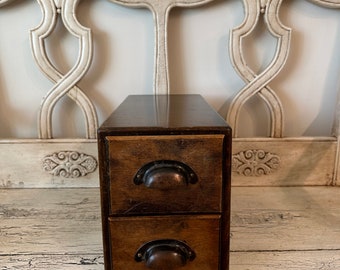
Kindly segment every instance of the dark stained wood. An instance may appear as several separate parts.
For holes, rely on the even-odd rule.
[[[183,135],[161,136],[111,136],[107,138],[110,158],[110,193],[114,195],[111,198],[111,214],[120,214],[129,215],[133,214],[180,213],[186,212],[197,213],[208,212],[206,213],[221,212],[222,184],[222,156],[224,135],[217,135]],[[172,190],[164,190],[148,188],[144,185],[136,185],[133,180],[136,173],[144,165],[155,160],[168,160],[178,160],[189,166],[198,175],[198,179],[197,183],[178,187]]]
[[[219,114],[209,106],[207,102],[199,95],[161,95],[157,96],[149,95],[133,95],[127,97],[124,102],[120,105],[102,125],[99,130],[100,133],[105,132],[126,133],[135,134],[143,133],[152,134],[187,133],[192,134],[193,132],[206,133],[221,133],[230,132],[230,128]]]
[[[196,258],[192,261],[186,264],[182,269],[195,270],[214,270],[218,269],[219,261],[219,238],[220,216],[216,215],[205,215],[193,216],[181,215],[177,216],[133,217],[110,218],[111,239],[114,244],[114,249],[112,250],[113,266],[114,270],[127,270],[125,269],[143,270],[150,269],[146,267],[144,262],[136,262],[134,258],[136,252],[143,244],[153,240],[164,239],[177,239],[186,243],[193,249],[196,254]]]
[[[185,265],[182,269],[223,270],[229,269],[230,192],[231,156],[231,129],[219,115],[198,95],[172,95],[168,96],[129,96],[98,130],[98,138],[101,194],[105,270],[130,269],[145,269],[126,264],[131,259],[124,249],[129,246],[129,253],[139,245],[159,237],[170,237],[176,240],[190,240],[200,251],[195,261],[199,263]],[[164,164],[162,161],[180,163],[192,170],[197,180],[192,183],[169,186],[170,181],[186,181],[188,173],[170,165],[159,172],[164,173],[153,178],[160,182],[150,186],[136,183],[137,172],[147,164]],[[192,230],[183,230],[191,235],[183,236],[172,224],[185,219],[190,221]]]

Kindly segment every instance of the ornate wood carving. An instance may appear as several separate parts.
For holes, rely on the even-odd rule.
[[[16,183],[14,179],[22,179],[22,172],[17,170],[19,158],[25,157],[20,167],[30,174],[23,187],[54,187],[50,180],[51,176],[36,168],[41,166],[41,157],[49,153],[59,153],[59,149],[80,149],[95,156],[96,141],[87,139],[96,137],[97,121],[96,111],[91,101],[77,85],[85,74],[90,64],[92,56],[92,39],[90,30],[80,25],[76,17],[78,0],[37,0],[43,14],[41,22],[30,34],[32,51],[36,62],[40,69],[54,84],[43,100],[40,109],[38,122],[40,138],[49,140],[1,140],[0,163],[4,165],[0,175],[3,183],[12,183],[11,186],[22,187],[21,182]],[[241,108],[252,96],[257,95],[267,104],[271,118],[271,127],[270,136],[279,138],[283,136],[284,111],[280,100],[275,92],[269,85],[285,64],[289,52],[290,36],[290,29],[282,25],[279,16],[279,10],[282,0],[243,0],[245,15],[243,23],[232,31],[230,39],[231,60],[235,69],[246,84],[234,99],[227,117],[228,122],[234,127],[234,137],[237,137],[237,121]],[[280,185],[287,183],[307,184],[311,185],[329,183],[339,186],[340,152],[340,141],[339,114],[336,114],[333,137],[323,138],[318,142],[312,137],[310,143],[303,142],[303,137],[297,144],[280,139],[271,149],[271,154],[276,153],[281,169],[274,175],[267,178],[273,178],[269,184]],[[205,4],[214,0],[109,0],[119,4],[137,7],[146,7],[152,11],[155,23],[155,51],[154,94],[166,94],[170,93],[167,56],[167,23],[170,10],[176,6],[191,7]],[[77,139],[71,140],[59,147],[52,143],[52,125],[51,120],[54,107],[65,94],[73,99],[83,112],[86,123],[86,139],[81,141]],[[258,74],[248,66],[242,51],[242,45],[243,39],[252,33],[262,15],[269,30],[277,39],[277,50],[273,60],[264,71]],[[79,40],[80,48],[78,60],[74,66],[65,74],[61,73],[49,58],[45,49],[45,41],[53,32],[59,17],[68,31]],[[305,151],[312,151],[313,155],[307,157],[306,162],[299,162],[299,156],[293,157],[297,164],[285,179],[285,183],[280,182],[283,177],[278,175],[285,172],[291,164],[287,157],[287,152],[291,149],[297,150],[300,155],[305,157]],[[310,2],[326,8],[340,8],[340,0],[307,0]],[[270,139],[264,139],[263,147],[252,138],[252,144],[246,147],[243,142],[234,142],[234,146],[241,144],[240,149],[266,149]],[[66,185],[82,186],[91,177],[86,177],[77,182],[77,178]],[[0,0],[0,7],[11,5],[15,9],[16,0]],[[255,178],[258,186],[269,182],[261,182],[263,177]],[[84,150],[84,146],[88,141],[92,142],[87,146],[94,151]],[[87,185],[96,185],[96,176]],[[321,158],[315,163],[314,156],[316,152]],[[297,175],[304,181],[296,182]],[[167,109],[161,104],[159,109]],[[245,179],[237,175],[241,181]],[[275,171],[271,168],[269,173]]]
[[[95,109],[91,101],[76,85],[78,81],[82,78],[88,69],[92,58],[92,40],[90,30],[80,25],[76,18],[76,7],[79,0],[66,0],[62,1],[56,0],[37,0],[40,6],[43,14],[43,19],[39,26],[31,31],[31,46],[35,60],[41,70],[49,79],[55,83],[54,87],[51,89],[43,99],[39,113],[38,120],[38,129],[39,137],[45,139],[49,139],[53,137],[52,132],[52,115],[53,109],[57,102],[66,94],[76,102],[83,112],[86,122],[86,130],[87,138],[96,138],[97,121],[97,117]],[[44,41],[51,34],[55,27],[58,15],[60,16],[65,26],[70,33],[79,39],[80,54],[75,66],[66,74],[61,74],[49,59],[46,53]]]
[[[151,10],[154,19],[155,29],[155,56],[154,79],[154,94],[170,94],[170,87],[168,67],[167,39],[167,32],[168,18],[170,10],[174,7],[193,7],[211,2],[212,0],[109,0],[112,2],[123,5],[127,6],[136,7],[145,7]]]
[[[267,175],[272,173],[278,169],[280,165],[280,157],[273,153],[267,152],[263,150],[246,150],[233,155],[232,161],[232,165],[233,171],[239,174],[246,176],[258,176]]]
[[[283,26],[278,16],[279,8],[282,0],[270,0],[266,1],[262,0],[255,1],[251,0],[244,0],[245,14],[245,19],[241,25],[233,30],[231,34],[230,50],[232,62],[236,70],[247,83],[247,84],[236,96],[233,100],[227,116],[227,121],[233,128],[233,135],[237,138],[237,124],[240,111],[243,105],[253,96],[257,94],[263,99],[268,106],[270,111],[272,123],[271,133],[271,137],[282,137],[283,127],[283,109],[280,100],[273,90],[268,86],[269,82],[277,75],[284,65],[287,59],[290,45],[290,29]],[[265,70],[261,74],[256,74],[248,66],[243,55],[242,48],[242,40],[253,31],[262,13],[264,14],[266,24],[271,34],[278,39],[277,51],[275,57]]]
[[[57,152],[47,156],[43,158],[43,170],[55,176],[59,176],[67,178],[76,178],[84,176],[95,171],[97,167],[97,163],[96,159],[92,156],[84,153],[80,153],[75,151],[60,151],[62,152]]]
[[[330,8],[340,8],[340,1],[338,0],[308,0],[311,2],[319,5],[322,6]]]

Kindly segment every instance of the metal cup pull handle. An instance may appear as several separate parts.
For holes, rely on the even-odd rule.
[[[196,256],[195,252],[184,242],[172,239],[161,239],[152,241],[145,244],[139,248],[135,255],[135,262],[144,262],[147,268],[153,269],[172,270],[180,268],[186,265],[189,261],[193,261]]]
[[[178,161],[168,160],[159,160],[148,163],[141,168],[136,174],[134,178],[134,183],[137,185],[144,184],[148,188],[163,190],[175,189],[188,186],[190,184],[195,184],[198,180],[196,173],[187,165],[183,163]]]

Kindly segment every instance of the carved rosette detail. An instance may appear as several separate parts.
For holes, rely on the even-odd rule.
[[[84,176],[95,171],[97,167],[97,163],[96,159],[92,156],[84,153],[80,153],[75,151],[60,151],[44,157],[43,160],[43,170],[53,175],[68,178],[76,178]]]
[[[263,150],[246,150],[233,155],[232,162],[233,171],[241,175],[248,176],[258,176],[267,175],[275,171],[279,168],[280,164],[280,157],[273,153],[267,152]]]

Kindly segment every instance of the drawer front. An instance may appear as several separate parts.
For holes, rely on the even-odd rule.
[[[212,213],[221,211],[222,176],[223,156],[223,143],[224,135],[175,135],[173,136],[113,136],[107,137],[110,161],[109,160],[110,194],[110,213],[127,215],[138,214],[167,213],[202,212]]]
[[[220,216],[216,215],[200,215],[196,216],[166,216],[144,217],[131,217],[109,218],[109,222],[112,246],[111,249],[112,263],[111,267],[115,270],[121,270],[132,269],[137,270],[158,269],[176,269],[180,265],[180,269],[195,270],[215,270],[219,269],[219,236]],[[183,249],[191,250],[187,258],[184,255]],[[166,265],[172,265],[177,267],[169,268],[163,267]],[[171,245],[174,241],[177,245],[175,249]],[[183,243],[186,247],[177,248]]]

